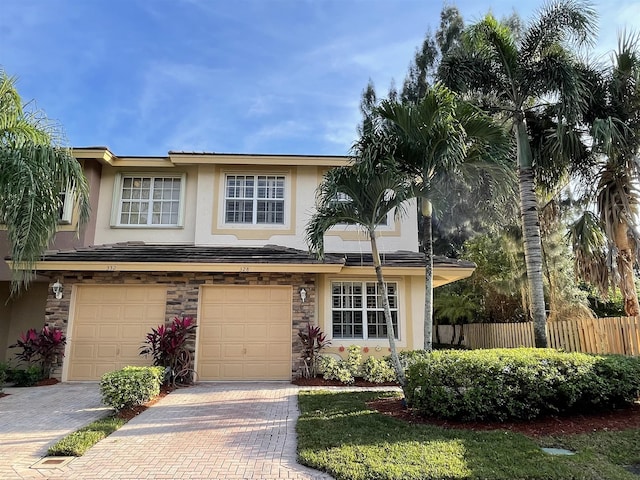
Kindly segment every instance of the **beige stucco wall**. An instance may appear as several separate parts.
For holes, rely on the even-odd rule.
[[[275,244],[303,250],[307,249],[305,238],[305,230],[315,207],[315,191],[321,178],[321,169],[312,165],[285,166],[217,165],[200,165],[198,171],[197,218],[198,222],[195,228],[195,245],[221,245],[256,246]],[[277,174],[286,176],[285,225],[272,227],[249,225],[236,226],[224,224],[224,192],[225,176],[230,173],[247,174]],[[407,209],[407,215],[400,223],[392,222],[387,226],[380,226],[379,247],[381,251],[395,251],[400,250],[417,251],[417,225],[415,204],[411,203]],[[341,252],[370,252],[370,244],[367,236],[359,233],[357,228],[343,226],[336,228],[325,237],[326,251]]]
[[[196,215],[197,211],[195,207],[197,198],[198,182],[197,167],[192,166],[188,167],[159,168],[139,167],[113,168],[105,166],[102,171],[98,207],[95,212],[96,223],[95,232],[95,244],[108,244],[132,241],[141,241],[149,243],[166,244],[192,244],[195,236]],[[175,175],[186,174],[186,185],[184,185],[184,221],[182,227],[121,227],[111,226],[111,220],[114,196],[119,199],[119,192],[114,191],[116,177],[118,173],[126,174],[165,175]]]
[[[30,284],[29,289],[7,303],[6,301],[9,293],[9,282],[2,282],[0,285],[0,314],[2,319],[0,322],[0,360],[8,360],[14,356],[14,350],[7,347],[19,338],[20,334],[31,328],[35,328],[39,330],[43,327],[45,319],[44,317],[48,288],[48,283],[42,282],[37,282]]]

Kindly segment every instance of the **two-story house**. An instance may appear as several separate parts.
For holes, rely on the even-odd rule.
[[[194,360],[199,380],[288,380],[299,371],[300,360],[299,330],[309,322],[319,325],[332,341],[330,351],[338,354],[352,344],[368,347],[368,355],[388,355],[388,342],[367,237],[352,226],[337,226],[326,235],[326,257],[320,261],[307,252],[304,230],[314,209],[316,188],[327,169],[348,163],[347,156],[253,155],[171,152],[165,157],[118,157],[106,148],[74,148],[74,155],[84,164],[91,186],[92,220],[79,239],[73,241],[61,230],[54,250],[46,252],[37,266],[38,274],[48,281],[35,283],[28,293],[4,306],[10,312],[0,327],[0,339],[7,335],[7,346],[28,326],[55,325],[65,330],[68,340],[60,378],[64,381],[97,380],[105,372],[131,364],[150,364],[138,352],[149,329],[179,316],[192,316],[198,325]],[[421,348],[423,343],[424,261],[418,250],[415,208],[408,208],[409,215],[400,222],[391,217],[380,228],[380,243],[398,345],[402,349]],[[437,258],[434,271],[436,287],[471,275],[474,266],[469,263]],[[62,284],[62,294],[55,295],[52,288],[54,283]],[[68,229],[76,227],[72,213]]]

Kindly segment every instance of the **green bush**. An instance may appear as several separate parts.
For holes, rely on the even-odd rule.
[[[530,419],[550,414],[573,413],[588,410],[613,408],[631,402],[637,398],[640,392],[640,359],[620,356],[596,356],[578,353],[564,353],[549,349],[530,349],[523,348],[464,351],[436,351],[408,367],[407,402],[423,415],[466,420],[485,420]]]
[[[140,405],[159,395],[160,391],[160,386],[164,379],[164,373],[165,369],[162,367],[138,367],[128,366],[120,370],[109,372],[103,375],[100,382],[100,386],[103,403],[113,408],[118,411],[126,407]]]
[[[349,385],[354,383],[356,377],[362,376],[361,369],[362,359],[361,346],[353,345],[348,348],[348,355],[346,360],[338,360],[332,357],[321,355],[319,369],[325,379],[332,380],[336,380]]]
[[[29,387],[34,385],[45,377],[40,366],[36,365],[32,365],[24,369],[12,369],[7,372],[8,381],[13,382],[15,387]]]
[[[9,371],[9,367],[8,363],[0,362],[0,393],[2,393],[4,385],[7,382],[8,378]]]
[[[385,357],[384,359],[380,359],[370,356],[363,364],[361,368],[364,380],[375,383],[379,383],[392,382],[396,381],[396,374],[391,364],[390,357]]]

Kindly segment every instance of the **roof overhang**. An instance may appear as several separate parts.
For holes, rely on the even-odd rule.
[[[167,156],[116,156],[106,147],[77,147],[72,149],[73,156],[78,159],[94,159],[105,165],[116,167],[128,167],[173,168],[177,166],[192,165],[248,165],[333,167],[346,165],[350,162],[351,158],[346,156],[271,154],[241,154],[219,153],[175,152],[169,152]]]
[[[291,273],[330,274],[344,276],[375,276],[371,253],[327,253],[321,261],[307,252],[291,248],[269,245],[262,247],[226,247],[183,245],[149,245],[138,241],[120,244],[104,245],[46,252],[34,266],[38,272],[187,272],[210,273]],[[390,276],[424,277],[425,271],[424,255],[417,252],[400,251],[385,253],[382,257],[384,274]],[[434,286],[439,286],[468,277],[474,272],[476,266],[470,262],[434,256]],[[14,267],[13,261],[6,259],[9,266]]]

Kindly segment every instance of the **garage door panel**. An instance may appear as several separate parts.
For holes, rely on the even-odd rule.
[[[201,344],[198,354],[203,362],[204,363],[211,360],[220,360],[223,358],[222,353],[222,345],[218,344]]]
[[[74,378],[80,380],[91,380],[95,379],[94,364],[86,364],[78,362],[70,366],[69,374],[70,378]]]
[[[201,321],[198,326],[199,331],[202,341],[205,342],[221,338],[222,330],[222,325],[213,325],[203,324]]]
[[[221,345],[222,359],[237,360],[243,358],[244,354],[244,350],[245,348],[243,344],[235,343],[225,343]]]
[[[83,343],[77,342],[72,342],[70,353],[73,359],[74,358],[82,362],[94,360],[96,356],[96,345],[92,344]]]
[[[88,339],[92,339],[98,336],[99,332],[98,325],[80,325],[75,329],[73,338],[78,341]]]
[[[143,357],[138,353],[148,331],[164,322],[166,306],[166,286],[139,286],[79,285],[76,289],[71,328],[69,365],[67,371],[67,380],[97,380],[105,373],[129,365],[150,365],[152,361],[151,357]]]
[[[117,323],[103,323],[105,324],[98,325],[96,329],[97,329],[98,337],[103,340],[110,340],[117,339],[121,337],[119,326]],[[94,320],[99,322],[99,319]]]
[[[259,324],[254,323],[246,326],[245,333],[245,339],[247,342],[258,341],[265,341],[268,335],[269,330],[268,326],[263,323]]]
[[[245,325],[241,324],[228,324],[222,326],[221,331],[221,338],[232,341],[237,340],[243,340],[245,337]]]
[[[269,325],[266,334],[268,338],[273,339],[284,338],[291,335],[291,331],[292,329],[291,325]]]
[[[201,288],[198,340],[197,368],[199,379],[204,380],[258,380],[262,379],[283,380],[290,380],[291,360],[291,312],[292,290],[291,286],[206,286]]]

